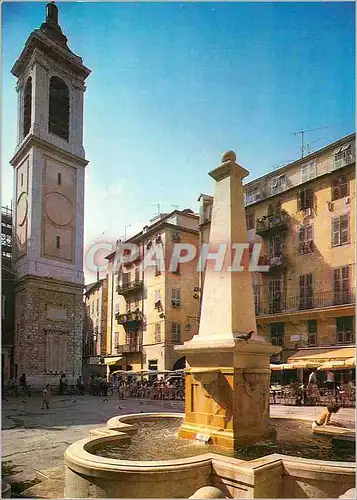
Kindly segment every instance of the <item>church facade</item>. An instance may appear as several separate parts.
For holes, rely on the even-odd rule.
[[[56,383],[60,373],[66,373],[71,384],[82,372],[83,298],[84,278],[83,269],[84,178],[87,163],[83,146],[83,104],[86,79],[91,71],[84,66],[82,59],[70,50],[58,22],[58,8],[52,3],[46,6],[46,18],[40,27],[31,33],[19,57],[12,68],[12,74],[17,77],[18,107],[18,133],[16,151],[10,162],[14,169],[14,267],[16,275],[15,304],[15,365],[17,376],[25,372],[29,384],[34,387]]]

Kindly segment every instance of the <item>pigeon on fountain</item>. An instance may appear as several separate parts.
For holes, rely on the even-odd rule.
[[[243,334],[235,336],[234,339],[235,341],[240,340],[244,340],[245,342],[249,342],[247,341],[250,340],[254,332],[255,331],[251,331],[247,334]]]

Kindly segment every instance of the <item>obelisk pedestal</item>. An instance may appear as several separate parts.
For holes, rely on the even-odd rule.
[[[239,446],[256,443],[274,434],[269,414],[270,356],[281,350],[257,335],[251,273],[247,261],[249,247],[246,226],[242,180],[249,172],[237,164],[235,153],[229,152],[223,155],[221,165],[210,173],[216,182],[210,234],[210,251],[224,256],[222,269],[215,261],[207,261],[203,293],[199,333],[191,340],[176,348],[186,359],[185,381],[186,387],[185,418],[178,435],[184,438],[208,440],[219,447],[234,450]],[[237,335],[246,334],[254,330],[251,340],[234,340]],[[245,258],[238,255],[243,245],[246,250]]]

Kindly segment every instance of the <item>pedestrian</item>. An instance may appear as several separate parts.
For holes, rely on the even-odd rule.
[[[326,373],[326,380],[325,382],[327,389],[333,391],[334,389],[335,381],[335,377],[333,373],[334,372],[328,371]]]
[[[23,372],[19,380],[20,387],[22,387],[23,392],[26,393],[27,391],[27,384],[25,372],[24,374]]]
[[[42,408],[43,410],[46,406],[46,409],[49,409],[49,402],[51,393],[49,384],[48,383],[44,389],[43,388],[42,395]]]
[[[77,379],[77,391],[79,395],[84,395],[84,385],[83,381],[82,376],[79,376]]]

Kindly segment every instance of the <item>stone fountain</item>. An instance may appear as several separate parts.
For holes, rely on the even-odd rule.
[[[217,270],[211,260],[207,260],[199,333],[177,350],[186,356],[186,387],[185,414],[160,413],[148,414],[141,413],[110,418],[106,427],[90,431],[90,437],[74,443],[67,448],[64,458],[66,467],[65,490],[66,498],[276,498],[336,498],[355,485],[355,464],[350,462],[300,458],[294,455],[274,453],[274,436],[276,432],[269,415],[270,356],[279,352],[280,348],[275,347],[257,334],[248,250],[240,257],[240,244],[248,248],[242,181],[249,173],[237,163],[233,151],[223,154],[221,165],[210,173],[216,182],[210,237],[210,252],[217,252],[222,258],[222,268]],[[303,424],[289,418],[290,426],[284,431],[289,437],[299,431],[299,445],[305,448],[307,437],[312,435],[311,424]],[[253,459],[240,458],[245,447],[259,447],[262,443],[267,447]],[[252,331],[253,335],[246,341],[243,336]]]
[[[221,165],[209,174],[216,182],[210,234],[210,251],[224,254],[222,269],[216,270],[216,261],[207,260],[203,293],[199,333],[191,340],[176,349],[186,356],[187,367],[185,371],[186,385],[185,420],[179,431],[180,437],[194,439],[203,435],[217,446],[228,449],[235,449],[239,446],[258,442],[275,434],[269,417],[270,356],[282,351],[257,334],[251,272],[249,266],[248,244],[242,182],[249,172],[236,163],[236,155],[233,151],[223,154]],[[234,338],[252,331],[255,332],[249,341]],[[242,266],[239,251],[244,249]]]

